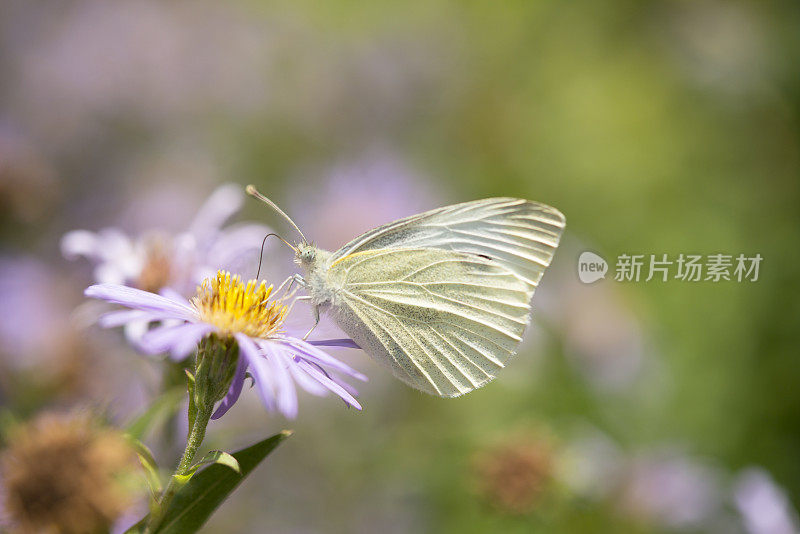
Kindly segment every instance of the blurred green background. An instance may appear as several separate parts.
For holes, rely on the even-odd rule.
[[[335,400],[304,397],[295,423],[264,412],[252,391],[210,434],[210,445],[237,448],[287,426],[296,432],[214,517],[205,532],[769,532],[747,521],[747,474],[761,473],[788,502],[776,497],[790,526],[800,502],[800,320],[800,123],[800,4],[787,1],[446,2],[300,2],[74,1],[49,6],[21,0],[0,0],[0,194],[3,262],[24,258],[48,264],[50,282],[75,306],[90,278],[86,264],[61,260],[57,240],[69,229],[117,226],[134,233],[179,218],[175,206],[196,205],[220,182],[254,183],[297,219],[309,237],[332,249],[377,223],[447,203],[499,195],[534,199],[555,206],[567,216],[566,237],[534,300],[534,322],[522,351],[494,383],[461,399],[439,400],[408,389],[358,352],[342,356],[371,378],[360,393],[364,413],[344,409]],[[757,282],[615,282],[612,275],[590,287],[577,280],[577,255],[591,249],[613,263],[619,254],[762,254],[763,261]],[[98,402],[114,412],[119,404],[88,387],[59,397],[4,371],[3,403],[23,414],[57,403]],[[157,364],[125,351],[121,339],[104,347],[148,383]],[[260,204],[247,202],[243,217],[290,231]],[[122,366],[83,367],[93,384],[114,381]],[[271,260],[288,268],[291,256],[276,248]],[[130,413],[145,407],[150,391],[145,387]],[[2,314],[15,313],[7,300]]]

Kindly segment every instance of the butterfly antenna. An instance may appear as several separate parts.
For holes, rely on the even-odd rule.
[[[284,212],[272,201],[262,194],[252,185],[248,185],[246,188],[246,192],[252,196],[262,201],[273,209],[287,221],[296,230],[303,240],[306,244],[308,241],[302,232],[292,219]]]
[[[272,236],[276,237],[293,250],[297,253],[297,249],[287,241],[279,235],[275,233],[268,233],[262,241],[260,252],[258,269],[257,272],[256,279],[258,279],[260,274],[260,270],[262,265],[264,248],[267,238]]]

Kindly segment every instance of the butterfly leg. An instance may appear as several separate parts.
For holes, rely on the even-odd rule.
[[[291,296],[290,294],[287,298],[291,299],[291,303],[290,303],[286,312],[286,316],[290,314],[293,307],[297,301],[302,301],[309,300],[312,298],[309,296],[304,295],[293,298],[293,292]]]
[[[306,283],[303,277],[299,274],[293,274],[283,281],[277,288],[276,293],[284,289],[288,293],[292,288],[296,282],[300,287],[305,287]]]
[[[284,289],[284,287],[288,284],[293,281],[294,277],[294,275],[288,277],[276,288],[276,293],[279,292]],[[286,286],[286,291],[287,291],[291,288],[290,284],[287,288]]]
[[[319,308],[318,306],[314,306],[313,311],[315,319],[315,323],[314,324],[308,332],[304,335],[302,339],[305,341],[310,335],[318,325],[320,321],[320,315]]]

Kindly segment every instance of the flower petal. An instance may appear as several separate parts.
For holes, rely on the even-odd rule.
[[[138,347],[141,339],[149,330],[150,326],[150,321],[146,320],[140,320],[138,321],[132,321],[125,324],[123,332],[125,337],[128,342],[137,347]],[[162,321],[162,326],[167,326],[163,323],[167,321]],[[184,324],[182,320],[180,324]]]
[[[296,361],[293,357],[292,363],[288,368],[295,382],[305,391],[316,396],[325,396],[329,391],[328,389],[310,376],[296,364]]]
[[[257,389],[262,400],[268,410],[275,410],[276,405],[274,392],[276,388],[272,376],[271,369],[255,344],[248,336],[240,333],[234,335],[239,345],[240,351],[240,357],[244,356],[251,369],[257,385]]]
[[[209,252],[215,260],[221,261],[234,259],[243,253],[253,250],[258,251],[265,235],[271,231],[270,227],[260,224],[248,223],[229,226],[220,231]]]
[[[177,291],[170,287],[164,287],[159,291],[159,295],[164,297],[171,301],[184,306],[187,301],[186,297],[185,297]]]
[[[265,340],[262,340],[256,343],[262,350],[266,356],[266,360],[272,369],[276,388],[277,405],[279,410],[288,418],[292,419],[297,416],[298,407],[298,403],[296,390],[290,374],[286,368],[289,365],[294,365],[291,359],[291,355],[284,356],[281,352],[289,350],[283,345]]]
[[[93,232],[85,230],[74,230],[63,235],[60,241],[60,247],[63,256],[68,259],[74,259],[80,256],[88,257],[92,258],[97,256],[98,242],[98,235]]]
[[[174,345],[171,354],[174,361],[180,361],[193,352],[203,337],[217,329],[213,326],[205,323],[200,323],[194,324],[191,323],[178,327],[183,329],[185,333],[183,337]]]
[[[301,358],[295,358],[297,365],[305,372],[322,384],[328,389],[342,398],[345,402],[359,410],[363,409],[356,399],[340,385],[334,381],[313,365]]]
[[[129,278],[129,275],[126,270],[124,265],[111,262],[104,261],[101,263],[97,264],[93,271],[93,276],[95,281],[101,284],[124,285]]]
[[[140,310],[117,310],[103,314],[99,319],[98,324],[105,328],[110,328],[122,326],[130,322],[145,321],[156,321],[162,319],[158,315],[148,312]]]
[[[320,340],[310,341],[305,342],[314,346],[333,347],[349,348],[362,349],[352,339],[346,338],[341,339]]]
[[[339,385],[354,397],[357,397],[359,393],[357,389],[341,378],[334,373],[327,373],[327,376],[333,381]]]
[[[299,339],[288,336],[275,337],[275,340],[285,344],[301,354],[303,358],[321,365],[327,366],[354,378],[364,381],[368,380],[366,376],[362,374],[340,361],[334,358],[315,346]]]
[[[198,318],[195,310],[187,304],[180,304],[169,299],[156,294],[118,284],[97,284],[87,288],[84,293],[87,297],[99,299],[129,307],[135,309],[162,314],[165,317],[184,319],[191,322],[196,322]]]
[[[151,354],[156,354],[164,352],[169,352],[174,360],[178,361],[183,359],[192,351],[203,336],[214,330],[214,327],[205,323],[188,323],[178,326],[165,326],[148,331],[140,340],[139,345],[142,350]]]
[[[217,232],[225,222],[229,218],[240,209],[244,201],[244,189],[239,185],[230,183],[222,185],[215,189],[198,211],[189,230],[199,240]]]
[[[245,358],[240,355],[237,362],[237,366],[234,377],[228,392],[221,402],[216,410],[211,417],[211,419],[218,419],[224,415],[235,403],[238,399],[242,391],[247,369],[247,363]]]

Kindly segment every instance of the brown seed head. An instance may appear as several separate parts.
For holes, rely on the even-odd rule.
[[[88,416],[81,414],[44,414],[27,424],[14,430],[5,451],[0,456],[0,469],[5,510],[11,523],[9,531],[19,533],[58,533],[71,534],[101,532],[108,529],[114,520],[132,504],[133,492],[131,485],[135,472],[135,456],[122,435],[112,430],[99,427]]]

